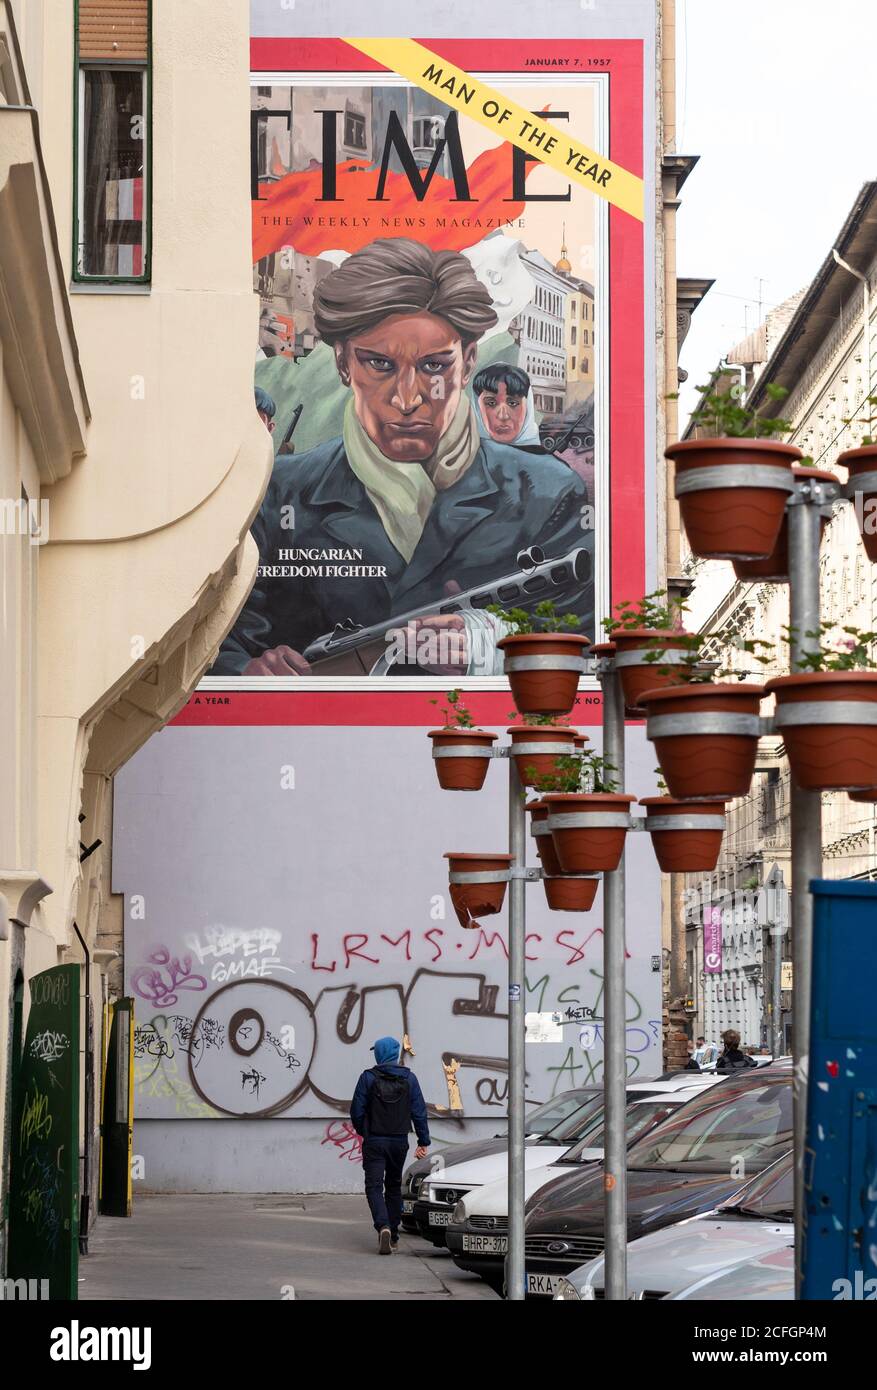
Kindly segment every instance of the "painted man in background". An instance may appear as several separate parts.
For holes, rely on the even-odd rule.
[[[262,388],[257,385],[254,392],[256,411],[269,433],[273,434],[276,426],[276,405],[274,399]]]
[[[475,412],[464,390],[475,370],[478,339],[498,321],[489,296],[464,256],[396,237],[377,240],[351,256],[318,284],[314,296],[315,325],[321,339],[332,347],[340,380],[350,391],[341,435],[299,455],[278,459],[253,531],[262,561],[257,582],[213,669],[213,673],[276,676],[309,674],[312,669],[301,653],[310,642],[348,620],[367,626],[413,610],[436,608],[450,596],[517,571],[519,552],[538,545],[550,559],[593,544],[593,530],[584,529],[582,509],[587,500],[581,480],[562,462],[481,437]],[[460,655],[449,664],[422,665],[424,673],[491,674],[497,669],[493,620],[485,613],[422,618],[421,624],[458,633]],[[292,577],[269,572],[295,558],[333,551],[356,556],[348,563],[322,562],[323,574]],[[562,605],[592,621],[593,589],[589,583]]]

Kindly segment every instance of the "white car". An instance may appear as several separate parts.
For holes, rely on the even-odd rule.
[[[507,1171],[507,1147],[499,1151],[467,1162],[450,1165],[430,1174],[422,1183],[419,1196],[421,1202],[447,1207],[449,1214],[462,1195],[472,1189],[500,1179]],[[627,1087],[627,1101],[668,1096],[684,1092],[687,1098],[720,1081],[721,1076],[684,1072],[652,1081],[632,1082]],[[525,1170],[547,1167],[556,1162],[589,1132],[601,1124],[603,1111],[599,1106],[594,1112],[588,1112],[586,1123],[581,1130],[558,1141],[551,1133],[540,1136],[535,1142],[524,1147]],[[452,1201],[443,1194],[453,1190],[456,1194]]]
[[[708,1285],[715,1279],[714,1290],[718,1290],[720,1278],[787,1249],[794,1243],[793,1161],[789,1153],[746,1184],[734,1197],[711,1213],[689,1218],[631,1242],[627,1247],[628,1297],[635,1300],[677,1297],[686,1289],[686,1296],[721,1299],[729,1295],[716,1291],[711,1296]],[[604,1258],[600,1256],[582,1265],[563,1279],[554,1295],[556,1301],[590,1301],[604,1298]],[[695,1294],[692,1287],[703,1286],[703,1293]]]
[[[455,1256],[506,1254],[507,1247],[508,1201],[508,1174],[505,1166],[501,1177],[471,1188],[456,1204],[446,1236],[446,1244]],[[582,1138],[546,1165],[525,1164],[525,1199],[556,1178],[569,1175],[572,1166],[601,1162],[603,1158],[605,1111],[601,1110],[593,1119]],[[646,1133],[703,1090],[701,1084],[629,1102],[626,1113],[626,1128],[628,1145]]]
[[[420,1235],[436,1244],[445,1244],[446,1229],[451,1226],[453,1210],[460,1199],[474,1188],[503,1179],[507,1171],[507,1147],[503,1146],[488,1154],[465,1162],[449,1165],[425,1177],[413,1206],[413,1217]],[[540,1136],[535,1142],[526,1145],[524,1152],[525,1170],[541,1169],[556,1163],[601,1122],[602,1106],[587,1109],[585,1118],[579,1127],[574,1124],[563,1127],[563,1140],[559,1139],[557,1131]],[[722,1080],[721,1076],[684,1071],[652,1081],[631,1082],[626,1088],[628,1101],[673,1095],[683,1091],[688,1095],[694,1095]]]

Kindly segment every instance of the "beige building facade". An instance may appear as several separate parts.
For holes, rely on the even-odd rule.
[[[838,456],[875,432],[867,397],[874,395],[874,306],[871,289],[877,269],[877,184],[867,183],[862,188],[813,282],[779,311],[779,316],[729,353],[721,389],[733,385],[733,364],[745,372],[746,402],[766,415],[780,415],[792,425],[789,437],[818,468],[832,470],[845,482],[845,469],[836,467]],[[776,864],[787,890],[794,891],[790,863],[789,769],[780,738],[762,740],[757,771],[748,796],[732,804],[719,867],[706,884],[688,879],[691,908],[687,933],[688,991],[695,1005],[694,1030],[743,1025],[745,1042],[758,1043],[767,1024],[773,951],[778,941],[783,960],[791,955],[788,936],[772,935],[757,919],[757,893]],[[765,679],[789,670],[784,634],[789,622],[788,585],[736,581],[731,564],[689,558],[685,567],[693,583],[688,625],[713,634],[708,654],[722,666]],[[840,638],[844,627],[877,631],[877,572],[865,555],[853,506],[838,501],[825,524],[820,557],[821,616]],[[845,793],[825,793],[822,798],[823,875],[828,879],[877,879],[877,804],[852,801]],[[728,903],[724,932],[732,951],[721,979],[704,973],[701,906],[711,895]],[[726,993],[740,943],[749,953],[746,990]],[[739,643],[753,639],[775,644],[769,665],[755,664]],[[768,382],[787,388],[788,396],[777,404],[766,397]],[[788,1033],[792,995],[783,991],[783,1022]]]
[[[57,963],[86,961],[75,923],[92,963],[81,990],[95,1002],[122,986],[115,944],[120,934],[120,909],[111,892],[113,774],[182,704],[212,659],[252,584],[257,556],[247,531],[270,475],[270,440],[254,409],[251,379],[259,309],[252,287],[248,199],[217,196],[217,182],[247,190],[249,178],[248,11],[238,0],[127,0],[126,5],[48,0],[0,0],[0,496],[3,506],[0,659],[0,1050],[0,1150],[5,1218],[10,1146],[10,1035],[13,998],[34,974]],[[81,1136],[81,1155],[95,1152],[95,1121]]]

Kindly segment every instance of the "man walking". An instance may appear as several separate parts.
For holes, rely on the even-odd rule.
[[[416,1159],[423,1159],[430,1144],[426,1105],[416,1075],[400,1063],[401,1043],[393,1037],[382,1037],[372,1047],[377,1066],[361,1073],[353,1096],[350,1115],[355,1129],[363,1138],[362,1155],[366,1195],[379,1241],[379,1254],[388,1255],[397,1245],[402,1212],[401,1181],[408,1148],[408,1136],[413,1124],[417,1137]]]

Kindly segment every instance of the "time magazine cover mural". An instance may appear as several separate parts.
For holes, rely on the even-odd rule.
[[[261,555],[257,581],[210,674],[217,676],[493,676],[503,671],[497,640],[511,629],[492,609],[532,608],[545,597],[580,619],[579,631],[593,636],[607,518],[603,464],[607,442],[601,399],[605,205],[594,194],[393,73],[274,74],[252,86],[253,255],[261,318],[255,375],[257,408],[273,436],[276,465],[253,531]],[[605,76],[522,72],[491,75],[491,85],[599,150],[604,139]]]

